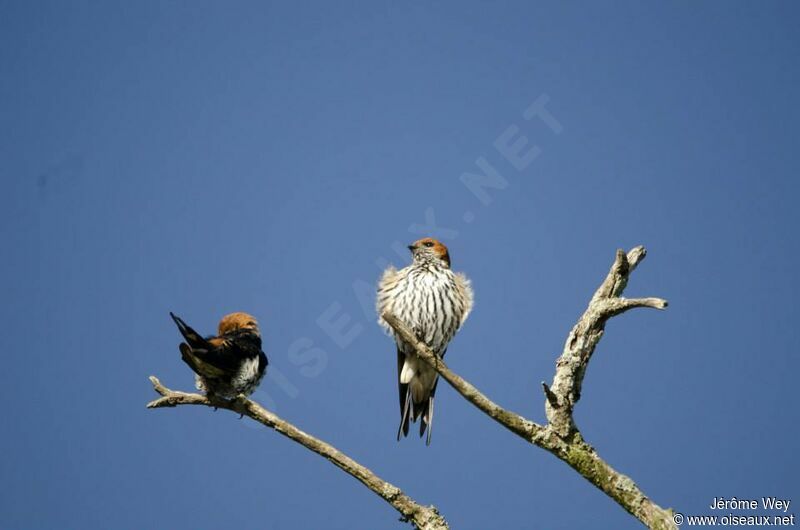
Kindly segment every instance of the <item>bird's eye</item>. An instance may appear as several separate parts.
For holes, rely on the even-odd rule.
[[[424,243],[424,246],[429,247],[433,247],[434,245],[434,243],[429,241]]]
[[[256,325],[257,324],[253,321],[248,321],[250,322],[247,322],[246,326],[255,327]]]

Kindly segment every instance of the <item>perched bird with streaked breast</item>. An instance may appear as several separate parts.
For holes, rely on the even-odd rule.
[[[446,246],[433,238],[423,238],[408,246],[413,258],[411,265],[399,270],[391,266],[383,274],[378,286],[377,299],[378,323],[394,336],[397,346],[397,364],[401,419],[397,437],[408,435],[409,423],[421,417],[420,438],[427,432],[426,445],[430,445],[434,407],[434,397],[438,380],[438,373],[424,361],[417,356],[413,347],[402,340],[382,317],[384,312],[392,313],[409,326],[423,342],[427,344],[435,354],[441,357],[445,355],[448,344],[465,321],[473,306],[473,292],[469,281],[464,274],[451,272],[449,251]]]
[[[169,313],[186,341],[178,346],[183,360],[196,374],[196,387],[207,394],[229,399],[235,398],[240,394],[248,396],[258,387],[267,369],[268,359],[263,351],[260,331],[256,319],[247,313],[237,312],[224,316],[219,323],[217,335],[204,338],[177,316],[171,312]]]

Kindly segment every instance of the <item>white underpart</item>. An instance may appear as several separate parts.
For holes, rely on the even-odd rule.
[[[400,377],[400,382],[403,384],[407,384],[410,382],[417,370],[417,357],[408,357],[403,366]]]
[[[259,361],[258,356],[243,362],[238,373],[236,375],[232,380],[232,386],[235,388],[244,388],[253,383],[253,382],[258,376],[258,371]]]
[[[263,373],[259,375],[258,371],[259,365],[259,358],[255,357],[244,361],[236,374],[228,381],[224,382],[217,380],[210,384],[201,375],[196,375],[196,387],[200,390],[204,392],[212,391],[216,394],[227,399],[231,399],[240,394],[250,395],[258,386],[263,378]]]
[[[406,355],[404,366],[404,371],[407,367],[411,373],[408,382],[412,397],[412,401],[416,403],[422,403],[427,399],[431,391],[438,376],[437,372],[414,354]]]

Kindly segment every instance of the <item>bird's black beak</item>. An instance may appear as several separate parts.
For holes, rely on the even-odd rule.
[[[416,248],[414,245],[408,245],[408,249],[413,252]]]

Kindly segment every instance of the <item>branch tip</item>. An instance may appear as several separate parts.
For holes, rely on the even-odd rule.
[[[627,260],[631,271],[647,256],[647,252],[645,246],[640,245],[630,250],[627,254]]]
[[[167,396],[171,391],[163,385],[157,377],[150,375],[149,379],[153,387],[156,392],[163,396]]]

